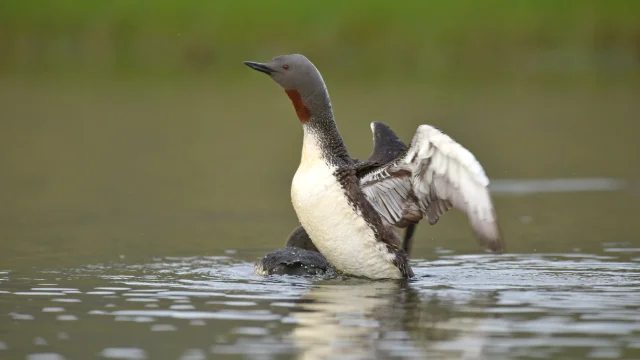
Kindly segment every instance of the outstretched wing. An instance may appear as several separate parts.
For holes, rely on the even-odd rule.
[[[368,163],[374,163],[380,165],[390,163],[402,155],[406,151],[407,147],[391,128],[382,122],[375,121],[370,124],[373,137],[373,152],[367,160]],[[412,237],[417,225],[413,223],[408,225],[407,223],[405,233],[403,239],[403,248],[407,254],[410,252]]]
[[[369,162],[375,162],[381,164],[385,164],[393,161],[403,154],[406,151],[407,147],[391,128],[382,122],[375,121],[370,124],[373,137],[373,152],[367,160]]]
[[[435,224],[443,213],[453,206],[466,213],[479,242],[496,251],[503,251],[503,245],[495,211],[488,190],[489,181],[482,167],[472,153],[436,128],[428,125],[420,125],[408,150],[394,161],[360,176],[360,186],[368,199],[387,223],[403,227],[426,218],[431,224]]]

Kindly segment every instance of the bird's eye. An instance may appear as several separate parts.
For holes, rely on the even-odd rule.
[[[286,63],[284,66],[283,64],[283,69],[286,70],[290,69],[289,68],[289,67]]]

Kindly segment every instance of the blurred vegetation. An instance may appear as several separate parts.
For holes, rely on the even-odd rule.
[[[305,2],[286,0],[275,1],[131,0],[2,0],[0,6],[0,71],[6,73],[57,73],[103,75],[123,74],[190,75],[215,74],[221,78],[242,71],[239,61],[247,59],[265,60],[281,53],[301,52],[338,74],[359,77],[375,72],[377,80],[386,76],[418,78],[467,70],[478,75],[544,73],[553,75],[592,72],[637,73],[640,60],[640,1],[628,0],[461,0],[449,1],[419,0],[390,2],[386,0]]]

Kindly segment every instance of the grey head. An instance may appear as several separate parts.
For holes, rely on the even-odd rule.
[[[304,56],[299,54],[291,54],[278,56],[266,63],[262,63],[247,61],[243,63],[257,71],[262,72],[268,75],[285,90],[296,90],[304,97],[312,94],[325,87],[324,82],[321,75],[313,63]]]
[[[244,64],[255,70],[266,74],[283,88],[291,100],[295,108],[300,121],[305,122],[313,115],[328,116],[332,117],[330,100],[328,94],[323,78],[313,63],[304,56],[299,54],[279,55],[266,63],[262,63],[249,61],[245,61]]]

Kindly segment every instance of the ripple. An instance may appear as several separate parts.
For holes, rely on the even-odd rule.
[[[65,296],[66,294],[62,292],[51,292],[37,291],[35,292],[16,292],[12,293],[15,295],[30,296]]]
[[[137,317],[133,317],[132,320],[134,322],[141,323],[145,323],[152,322],[156,321],[156,319],[152,317],[144,316],[135,316]]]
[[[277,320],[281,318],[280,315],[261,312],[222,311],[218,312],[188,311],[156,310],[121,310],[109,313],[110,315],[121,316],[119,315],[132,316],[168,317],[170,318],[185,319],[215,319],[238,320],[263,321]]]
[[[176,331],[177,329],[177,327],[171,324],[155,324],[151,326],[151,331]]]
[[[626,181],[620,179],[606,178],[568,178],[566,179],[538,179],[534,180],[508,179],[493,179],[489,187],[491,192],[495,194],[503,194],[522,195],[542,193],[558,193],[596,191],[616,191],[624,189],[628,186]]]
[[[44,307],[42,310],[42,312],[64,312],[65,310],[64,308],[60,307]]]
[[[270,332],[266,329],[258,327],[239,327],[234,329],[233,328],[233,333],[241,335],[261,336],[266,335]]]
[[[605,248],[604,251],[607,252],[632,253],[640,252],[640,248]]]
[[[61,355],[56,353],[33,353],[35,354],[31,354],[27,355],[26,360],[63,360],[66,358]]]
[[[165,291],[157,295],[164,296],[172,296],[195,297],[224,297],[225,295],[224,293],[214,292],[209,292],[189,291]]]
[[[255,358],[264,356],[264,354],[269,354],[276,355],[286,353],[291,350],[291,346],[285,343],[279,344],[259,342],[248,343],[242,343],[231,345],[215,345],[210,348],[211,353],[222,355],[246,355]]]
[[[129,298],[125,300],[129,302],[148,302],[146,303],[158,302],[158,299],[152,298]]]
[[[131,290],[131,288],[125,287],[96,287],[95,290],[99,290],[116,291],[126,291]]]
[[[73,298],[56,298],[51,300],[51,301],[58,302],[73,303],[77,303],[82,302],[82,300]]]
[[[30,290],[35,291],[59,291],[63,292],[68,291],[79,291],[78,289],[72,288],[59,288],[51,287],[48,287],[44,288],[33,288]]]
[[[29,323],[14,322],[32,339],[48,333],[38,331],[40,322],[51,321],[51,313],[67,323],[56,323],[71,334],[81,334],[87,328],[100,328],[105,340],[97,339],[101,357],[127,359],[147,358],[152,348],[129,347],[132,339],[143,334],[150,344],[168,342],[181,347],[171,356],[183,359],[208,357],[199,347],[207,346],[215,358],[233,354],[243,358],[314,357],[361,358],[479,358],[558,357],[562,354],[573,354],[575,358],[632,357],[626,349],[640,348],[640,267],[637,262],[614,251],[597,254],[574,252],[563,254],[453,254],[439,249],[432,260],[412,260],[417,278],[406,283],[391,281],[372,281],[342,277],[330,279],[312,279],[293,277],[257,277],[252,275],[252,264],[232,257],[199,257],[162,259],[151,264],[97,266],[37,275],[39,280],[9,278],[11,294],[25,293],[32,296],[4,296],[20,310],[8,314],[14,320],[36,320]],[[79,335],[69,342],[57,342],[51,336],[50,346],[59,352],[73,347],[84,349]],[[631,243],[610,243],[607,248],[635,249]],[[72,298],[63,291],[79,291]],[[58,302],[73,303],[63,309]],[[13,338],[2,338],[13,345]]]
[[[206,360],[207,356],[206,352],[200,349],[188,349],[180,356],[179,360]]]
[[[256,306],[257,304],[256,302],[250,301],[208,301],[205,303],[210,304],[217,304],[227,306],[241,307]]]
[[[123,359],[135,360],[146,359],[147,357],[146,351],[142,349],[136,348],[105,348],[99,355],[106,358]]]
[[[34,316],[30,314],[24,314],[12,312],[9,312],[11,313],[7,314],[11,316],[13,320],[34,320]]]
[[[298,305],[294,302],[283,302],[278,301],[270,303],[270,306],[277,307],[282,307],[286,308],[295,307]]]

